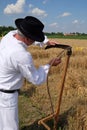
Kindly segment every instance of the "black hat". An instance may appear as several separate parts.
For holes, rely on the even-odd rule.
[[[30,38],[31,39],[35,41],[39,41],[40,42],[44,41],[45,37],[44,39],[44,35],[43,30],[44,26],[42,22],[36,18],[32,16],[27,16],[24,18],[19,18],[15,20],[15,23],[17,27],[24,35],[25,36]]]

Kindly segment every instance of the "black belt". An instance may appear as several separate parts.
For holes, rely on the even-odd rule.
[[[19,92],[19,89],[13,90],[8,90],[0,89],[0,91],[6,93],[10,93]]]

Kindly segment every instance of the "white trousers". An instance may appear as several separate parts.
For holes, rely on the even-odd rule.
[[[0,130],[18,130],[18,92],[7,94],[9,93],[0,92]]]

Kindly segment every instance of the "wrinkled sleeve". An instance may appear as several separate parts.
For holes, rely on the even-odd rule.
[[[21,54],[21,57],[20,55],[16,55],[14,56],[16,57],[12,58],[12,62],[16,70],[20,72],[22,76],[28,80],[30,82],[36,85],[39,85],[45,82],[46,82],[47,76],[49,69],[50,65],[48,64],[41,66],[37,69],[36,68],[33,62],[33,61],[32,57],[30,53],[25,53],[27,54],[23,53],[25,54]]]
[[[46,37],[48,36],[45,36],[45,40],[42,42],[38,42],[36,41],[32,44],[35,45],[42,47],[47,44],[47,42],[50,40]]]

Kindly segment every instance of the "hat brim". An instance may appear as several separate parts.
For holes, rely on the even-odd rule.
[[[18,19],[16,19],[15,22],[16,27],[21,31],[24,35],[25,36],[35,41],[42,42],[44,41],[45,37],[44,38],[44,34],[41,30],[38,35],[38,33],[36,34],[37,33],[33,34],[35,33],[31,34],[29,31],[27,34],[21,26],[21,24],[24,19],[20,18]]]

